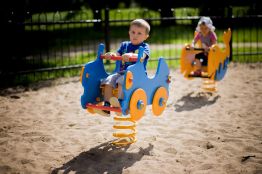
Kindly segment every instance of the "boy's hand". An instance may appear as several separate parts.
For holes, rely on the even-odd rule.
[[[207,47],[203,49],[206,51],[204,52],[209,52],[210,48],[211,47]]]
[[[116,53],[110,52],[108,52],[104,54],[105,58],[105,59],[110,60],[111,56],[116,56]]]
[[[211,48],[206,45],[206,44],[202,44],[202,48],[204,49],[204,53],[207,54],[208,54],[208,53],[210,49]]]
[[[192,45],[188,44],[187,46],[186,44],[186,49],[190,50],[191,51],[195,50],[194,49],[194,47]]]
[[[207,55],[208,55],[209,51],[210,51],[210,47],[205,47],[204,50],[204,54]]]
[[[134,53],[126,53],[122,55],[123,61],[128,62],[129,62],[129,58],[131,58],[133,54]]]

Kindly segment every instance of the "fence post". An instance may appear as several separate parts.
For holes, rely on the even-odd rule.
[[[230,6],[228,6],[228,19],[229,25],[231,29],[231,34],[232,32],[231,37],[231,39],[229,44],[230,48],[230,59],[229,57],[230,63],[233,59],[232,54],[233,56],[232,52],[233,52],[232,46],[233,34],[233,16],[232,7]]]
[[[105,46],[106,52],[109,52],[110,50],[110,43],[109,28],[109,8],[105,8]]]

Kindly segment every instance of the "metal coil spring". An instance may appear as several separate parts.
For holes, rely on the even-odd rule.
[[[211,92],[216,92],[217,90],[217,86],[216,88],[217,84],[216,86],[216,81],[208,79],[204,79],[203,81],[202,88],[203,90]]]
[[[118,132],[113,133],[113,136],[117,138],[119,138],[112,143],[115,145],[123,146],[128,145],[134,143],[137,141],[136,136],[137,131],[136,130],[136,121],[131,120],[131,119],[129,116],[128,118],[124,117],[119,117],[115,116],[114,119],[114,123],[116,124],[112,127]],[[131,133],[127,133],[127,130],[129,132]],[[119,125],[120,123],[122,125]],[[119,124],[117,124],[118,122]],[[125,130],[126,132],[124,132]]]

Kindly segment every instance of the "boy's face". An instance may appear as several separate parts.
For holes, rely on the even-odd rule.
[[[210,30],[205,24],[201,24],[200,27],[200,31],[203,35],[207,35]]]
[[[141,43],[148,38],[149,35],[146,33],[146,29],[143,27],[142,27],[135,25],[131,25],[129,30],[129,34],[130,40],[133,45],[137,45]]]

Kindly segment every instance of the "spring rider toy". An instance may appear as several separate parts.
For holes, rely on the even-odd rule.
[[[145,112],[147,105],[152,105],[152,111],[155,116],[160,116],[166,107],[169,91],[169,84],[171,79],[169,75],[169,69],[164,59],[159,57],[157,70],[155,76],[151,78],[148,77],[144,66],[140,59],[142,57],[144,49],[141,47],[139,48],[138,57],[133,57],[129,60],[136,62],[136,63],[128,67],[124,74],[124,82],[122,91],[124,96],[123,100],[120,100],[120,107],[103,106],[103,98],[104,88],[101,84],[101,80],[105,78],[109,75],[105,70],[103,62],[105,56],[103,55],[104,45],[100,43],[96,60],[88,63],[82,68],[80,79],[82,85],[84,89],[84,93],[81,97],[81,104],[83,109],[87,109],[88,112],[92,114],[96,113],[96,110],[104,110],[111,111],[111,114],[115,112],[114,120],[116,124],[112,127],[117,131],[112,135],[118,139],[112,143],[116,145],[127,145],[136,142],[136,122],[142,118]],[[122,56],[111,56],[110,59],[116,61],[116,67],[114,72],[119,72],[119,64],[122,60]],[[117,96],[118,91],[114,89],[113,94]]]
[[[202,88],[205,90],[213,92],[217,90],[216,87],[216,82],[222,80],[224,77],[227,71],[227,67],[229,63],[230,49],[229,43],[231,38],[231,30],[229,29],[228,28],[227,32],[224,32],[223,37],[223,42],[225,46],[225,50],[223,50],[216,44],[212,45],[208,53],[208,55],[207,66],[202,66],[203,71],[200,77],[198,78],[204,78]],[[192,50],[190,50],[187,43],[182,50],[180,62],[181,73],[183,74],[185,78],[190,79],[196,78],[197,77],[191,75],[194,70],[195,72],[195,64],[194,59],[195,55],[199,53],[204,51],[204,50],[201,46],[201,41],[199,40],[196,47]]]

